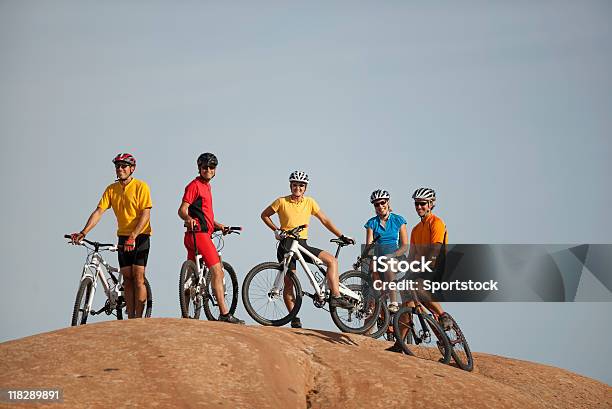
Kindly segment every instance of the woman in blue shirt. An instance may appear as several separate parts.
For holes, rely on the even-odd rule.
[[[397,214],[393,213],[390,204],[390,195],[386,190],[378,189],[373,192],[370,197],[370,201],[374,206],[376,215],[367,221],[364,226],[366,229],[366,245],[372,243],[375,237],[378,237],[375,248],[375,255],[379,257],[384,256],[395,258],[407,253],[408,248],[408,236],[405,218]],[[396,291],[390,292],[390,300],[389,311],[395,313],[398,309],[398,295]],[[395,273],[390,271],[385,276],[387,282],[395,279]],[[372,269],[374,280],[380,279],[379,274]]]

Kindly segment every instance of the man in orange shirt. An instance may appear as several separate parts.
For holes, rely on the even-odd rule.
[[[419,223],[412,228],[410,240],[410,248],[408,256],[408,261],[418,260],[423,257],[427,260],[431,260],[434,270],[436,267],[437,257],[440,253],[443,245],[447,244],[447,233],[445,223],[439,217],[431,212],[435,206],[436,195],[433,189],[424,187],[417,189],[412,196],[415,202],[415,210],[421,219]],[[423,300],[422,303],[437,316],[442,327],[446,329],[452,327],[452,322],[444,311],[440,303],[433,301],[427,301]],[[398,342],[387,350],[395,352],[404,352]],[[405,305],[413,306],[412,301],[408,301]]]
[[[432,213],[435,203],[436,198],[434,189],[429,188],[419,188],[414,193],[412,197],[415,202],[415,209],[421,220],[411,231],[409,260],[414,260],[423,256],[428,260],[433,260],[434,267],[436,264],[436,259],[440,252],[443,244],[447,244],[447,233],[445,223],[436,215]],[[433,301],[423,302],[429,310],[435,313],[439,318],[441,325],[445,328],[451,326],[452,324],[446,315],[440,303]]]

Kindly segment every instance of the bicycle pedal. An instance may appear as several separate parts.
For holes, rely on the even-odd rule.
[[[99,310],[97,311],[93,310],[89,313],[92,315],[98,315],[105,311],[106,310],[106,306],[104,307],[103,307]]]

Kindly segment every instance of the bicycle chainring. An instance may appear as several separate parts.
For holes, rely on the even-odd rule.
[[[320,299],[316,296],[312,298],[313,300],[313,304],[318,308],[322,308],[325,306],[326,302],[326,300],[324,299]]]
[[[105,303],[104,311],[106,315],[110,315],[114,313],[114,312],[111,308],[110,301],[108,298]]]

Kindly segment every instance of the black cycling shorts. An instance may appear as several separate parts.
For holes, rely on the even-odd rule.
[[[121,247],[118,251],[118,259],[120,267],[125,267],[133,265],[146,266],[148,258],[150,246],[150,236],[146,234],[141,234],[136,237],[134,250],[126,253]],[[128,237],[129,236],[119,236],[118,243],[120,246],[124,244]]]
[[[278,262],[282,262],[285,254],[289,251],[291,244],[294,239],[290,238],[286,238],[281,240],[277,249],[277,258]],[[305,239],[299,239],[298,243],[305,248],[315,256],[318,257],[323,250],[313,247],[308,245]],[[291,259],[289,266],[289,270],[296,270],[296,259],[295,255]],[[302,253],[305,261],[311,264],[314,264],[314,260],[306,254]]]

